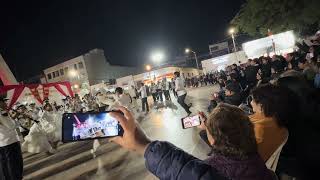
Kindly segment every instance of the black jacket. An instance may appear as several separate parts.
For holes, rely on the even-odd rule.
[[[268,62],[268,64],[262,64],[261,66],[261,70],[263,77],[270,77],[271,75],[271,66]]]
[[[218,174],[217,170],[213,168],[205,162],[196,158],[171,144],[172,143],[158,141],[154,141],[148,146],[144,155],[146,162],[146,166],[149,171],[162,180],[199,180],[197,179],[206,180],[222,180],[227,179],[222,177]]]
[[[241,95],[238,93],[233,94],[235,95],[229,96],[225,96],[224,100],[224,104],[225,103],[232,105],[239,106],[241,104],[242,100]]]
[[[257,66],[250,66],[252,65],[248,66],[245,70],[245,74],[246,78],[249,83],[255,83],[257,81],[256,77],[259,67]]]

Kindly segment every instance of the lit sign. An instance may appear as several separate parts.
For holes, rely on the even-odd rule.
[[[293,32],[294,31],[288,31],[286,32],[277,34],[267,37],[259,39],[242,44],[243,48],[243,49],[248,57],[251,58],[258,57],[264,55],[264,54],[273,52],[273,42],[276,52],[283,51],[288,49],[292,49],[295,45],[295,38]]]
[[[214,59],[212,61],[213,64],[219,64],[224,63],[228,61],[228,57],[226,56],[223,57]]]

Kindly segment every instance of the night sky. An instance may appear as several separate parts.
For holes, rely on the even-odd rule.
[[[85,53],[94,48],[103,48],[107,59],[112,64],[141,66],[150,60],[150,53],[155,49],[161,49],[165,51],[168,61],[178,56],[183,56],[185,47],[190,47],[198,53],[208,53],[208,44],[226,39],[229,23],[245,0],[161,0],[157,1],[149,0],[116,0],[112,1],[98,0],[30,1],[5,0],[1,2],[0,17],[0,52],[19,81],[40,73],[43,69]]]

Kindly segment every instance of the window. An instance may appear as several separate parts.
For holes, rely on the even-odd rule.
[[[64,70],[65,74],[69,73],[68,72],[68,67],[65,67]]]
[[[64,73],[63,69],[60,69],[60,75],[63,76],[64,74]]]
[[[190,73],[188,73],[188,77],[190,77]]]
[[[56,73],[56,77],[59,77],[59,71],[54,72]]]
[[[84,67],[82,62],[79,62],[78,65],[79,69],[83,69]]]
[[[52,73],[53,78],[57,77],[56,76],[55,72],[52,72]]]
[[[190,74],[193,76],[193,73]]]
[[[47,74],[47,77],[49,80],[52,79],[51,73]]]
[[[77,64],[74,64],[74,69],[77,70]]]

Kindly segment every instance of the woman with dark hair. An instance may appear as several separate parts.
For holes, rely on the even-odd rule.
[[[320,127],[319,116],[320,118],[320,98],[319,94],[316,90],[309,86],[308,82],[303,78],[299,75],[289,74],[289,75],[279,78],[276,83],[277,86],[284,87],[289,89],[295,93],[295,99],[299,99],[299,103],[295,104],[295,106],[298,106],[299,110],[292,110],[291,113],[296,112],[294,117],[290,120],[288,124],[288,128],[290,133],[290,137],[288,143],[284,147],[283,152],[280,157],[279,164],[279,172],[288,174],[288,175],[297,177],[302,176],[301,179],[312,179],[311,177],[317,176],[318,166],[320,159],[319,153],[315,153],[320,151],[320,144],[315,142],[319,141],[320,135],[319,131]]]
[[[288,132],[286,127],[290,119],[292,119],[294,112],[297,112],[295,104],[299,103],[292,92],[287,89],[268,84],[260,86],[252,90],[251,95],[252,99],[251,103],[254,113],[254,114],[250,116],[251,121],[254,125],[255,135],[257,141],[258,147],[258,151],[264,161],[267,161],[271,156],[286,139],[288,135]]]
[[[140,129],[135,122],[131,113],[124,108],[120,108],[124,115],[114,112],[110,114],[117,119],[123,128],[124,132],[123,136],[119,136],[111,139],[111,141],[115,142],[123,147],[144,155],[146,167],[148,170],[160,179],[192,180],[196,179],[209,180],[227,179],[240,180],[269,180],[273,179],[272,175],[257,152],[257,145],[255,140],[253,126],[244,112],[235,106],[224,104],[219,104],[202,124],[203,128],[207,131],[209,141],[212,146],[213,151],[213,155],[206,160],[200,160],[167,142],[161,141],[152,141],[146,137],[144,133]]]

